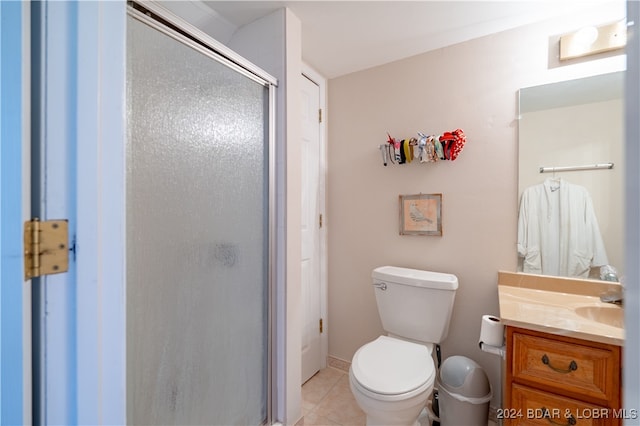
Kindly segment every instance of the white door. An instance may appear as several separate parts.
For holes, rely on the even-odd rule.
[[[302,352],[302,384],[316,373],[322,367],[320,335],[321,313],[320,305],[321,301],[319,232],[320,226],[319,189],[320,181],[319,177],[320,171],[319,163],[320,159],[320,91],[318,85],[303,75],[301,92],[302,118],[301,162],[302,170],[302,209],[301,229],[302,247],[301,262],[302,280],[301,287],[303,325],[301,342]]]

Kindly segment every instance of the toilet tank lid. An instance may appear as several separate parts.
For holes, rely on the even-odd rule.
[[[381,281],[420,287],[448,290],[456,290],[458,287],[458,280],[456,276],[451,274],[391,266],[383,266],[374,269],[372,273],[372,279]]]

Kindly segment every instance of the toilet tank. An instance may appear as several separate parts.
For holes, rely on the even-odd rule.
[[[384,329],[387,333],[405,338],[428,343],[440,343],[447,337],[454,302],[455,294],[458,287],[458,280],[455,275],[443,273],[389,266],[375,268],[372,273],[373,283],[379,313]]]

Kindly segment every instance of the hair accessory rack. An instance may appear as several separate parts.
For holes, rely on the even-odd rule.
[[[611,169],[614,167],[614,163],[610,162],[608,163],[600,163],[589,165],[572,166],[552,167],[540,167],[539,170],[540,173],[558,172],[573,171],[590,170],[607,169]]]
[[[466,141],[466,137],[462,129],[457,129],[450,132],[446,132],[439,136],[433,135],[427,135],[421,132],[417,132],[418,137],[398,140],[387,133],[388,138],[387,143],[377,146],[381,153],[384,166],[387,166],[389,161],[393,164],[406,164],[416,160],[422,163],[431,163],[443,160],[447,160],[454,161],[462,151]]]

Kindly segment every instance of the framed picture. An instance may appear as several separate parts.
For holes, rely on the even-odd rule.
[[[420,194],[416,195],[399,195],[400,207],[400,235],[425,235],[442,236],[442,220],[441,216],[442,194]]]

